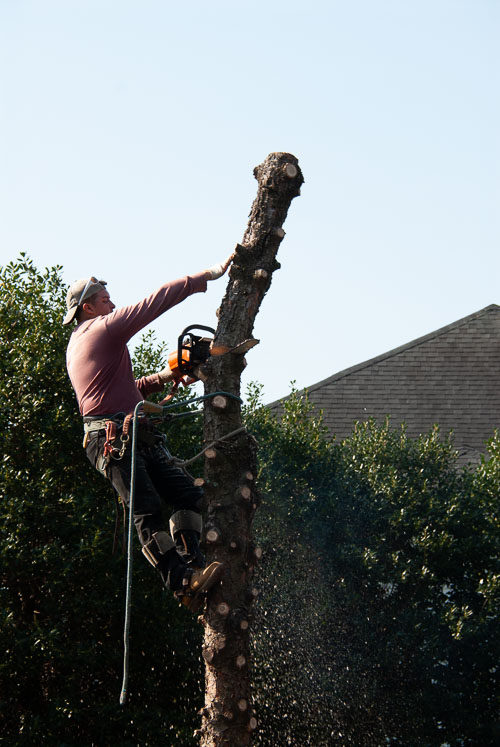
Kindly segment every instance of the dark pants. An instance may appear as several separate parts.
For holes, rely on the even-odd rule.
[[[165,503],[171,504],[174,512],[182,509],[200,512],[203,491],[193,485],[192,480],[179,468],[169,464],[169,458],[163,444],[163,438],[159,433],[152,445],[139,442],[137,450],[135,481],[134,521],[140,541],[143,546],[150,542],[154,533],[167,530],[162,511]],[[111,459],[106,469],[106,476],[128,507],[130,499],[131,455],[130,445],[121,460]],[[94,467],[98,468],[98,461],[102,454],[105,441],[105,431],[97,431],[90,434],[86,450],[87,456]]]

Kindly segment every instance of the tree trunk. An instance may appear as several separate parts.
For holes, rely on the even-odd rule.
[[[208,559],[222,561],[226,567],[223,582],[211,594],[203,623],[205,627],[203,654],[206,665],[206,691],[200,740],[201,747],[237,746],[250,744],[257,725],[250,698],[249,642],[252,608],[257,592],[252,585],[254,567],[261,554],[252,541],[251,524],[260,499],[256,485],[257,463],[255,439],[243,429],[227,440],[219,440],[242,427],[241,406],[238,399],[218,397],[206,401],[204,424],[204,444],[216,442],[206,453],[205,482],[207,509],[206,543]],[[299,194],[303,178],[296,157],[285,153],[272,153],[253,171],[259,186],[242,244],[237,246],[226,292],[219,310],[215,344],[232,348],[251,338],[255,319],[264,296],[270,286],[273,272],[280,266],[276,259],[278,248],[285,234],[282,228],[292,199]],[[225,391],[240,397],[240,377],[246,363],[241,350],[218,357],[212,357],[206,368],[205,392]]]

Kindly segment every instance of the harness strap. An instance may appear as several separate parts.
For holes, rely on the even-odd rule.
[[[117,426],[115,422],[111,420],[107,420],[105,427],[105,433],[106,439],[103,450],[103,456],[106,458],[110,458],[115,450],[113,443],[116,438],[117,434]]]
[[[100,419],[90,422],[84,421],[83,425],[84,433],[90,433],[99,430],[104,430],[109,419]]]
[[[132,412],[125,416],[123,423],[122,433],[123,435],[128,437],[131,424],[134,417],[134,413]]]

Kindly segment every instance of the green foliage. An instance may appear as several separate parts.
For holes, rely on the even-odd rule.
[[[313,416],[313,407],[306,397],[302,397],[293,388],[289,399],[284,402],[283,413],[279,420],[267,408],[260,405],[261,386],[252,384],[249,388],[244,417],[250,431],[255,433],[261,447],[259,454],[259,488],[267,495],[279,495],[285,497],[285,501],[273,501],[272,508],[297,519],[316,514],[316,499],[329,491],[335,478],[338,447],[336,443],[328,438],[328,432],[321,419]]]
[[[266,550],[260,578],[265,614],[258,619],[255,654],[260,665],[258,692],[266,720],[262,732],[275,733],[279,727],[278,706],[292,711],[297,692],[303,692],[301,706],[317,714],[305,727],[303,718],[297,720],[293,730],[298,744],[382,744],[386,738],[397,744],[477,744],[497,744],[499,734],[498,709],[498,664],[500,648],[497,630],[500,617],[498,495],[500,491],[499,439],[495,434],[489,445],[491,456],[474,469],[458,470],[451,438],[441,439],[437,428],[422,438],[409,439],[404,431],[369,422],[356,425],[351,437],[340,443],[330,439],[310,403],[293,390],[279,418],[259,404],[259,389],[252,389],[247,417],[261,446],[262,464],[261,487],[266,495],[265,509],[258,515],[256,529]],[[294,627],[287,644],[314,686],[309,692],[295,670],[291,676],[290,703],[280,689],[278,705],[272,662],[281,660],[274,633],[292,618]],[[298,603],[289,603],[299,589],[306,601],[314,584],[317,602],[306,605],[304,616]],[[323,682],[322,703],[316,703],[317,681]],[[258,743],[270,744],[263,735]]]
[[[124,709],[117,704],[121,687],[125,557],[111,554],[113,535],[113,499],[110,485],[90,466],[81,447],[83,434],[75,400],[65,369],[65,351],[69,332],[60,324],[65,312],[65,290],[58,266],[39,273],[26,255],[0,269],[0,440],[2,464],[0,475],[0,645],[4,653],[0,665],[0,729],[2,743],[13,745],[154,745],[165,743],[191,744],[201,697],[200,634],[189,614],[163,595],[158,578],[139,553],[134,568],[130,702]],[[144,362],[155,362],[148,340],[140,351]]]

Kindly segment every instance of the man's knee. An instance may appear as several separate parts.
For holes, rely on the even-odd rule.
[[[178,511],[184,510],[199,514],[200,514],[203,506],[204,493],[202,489],[194,484],[190,479],[186,477],[182,485],[178,486],[173,500],[174,508]]]
[[[194,531],[199,535],[201,535],[203,527],[203,521],[200,513],[197,511],[181,509],[172,514],[170,521],[170,529],[171,535],[174,539],[176,533],[183,530]]]

